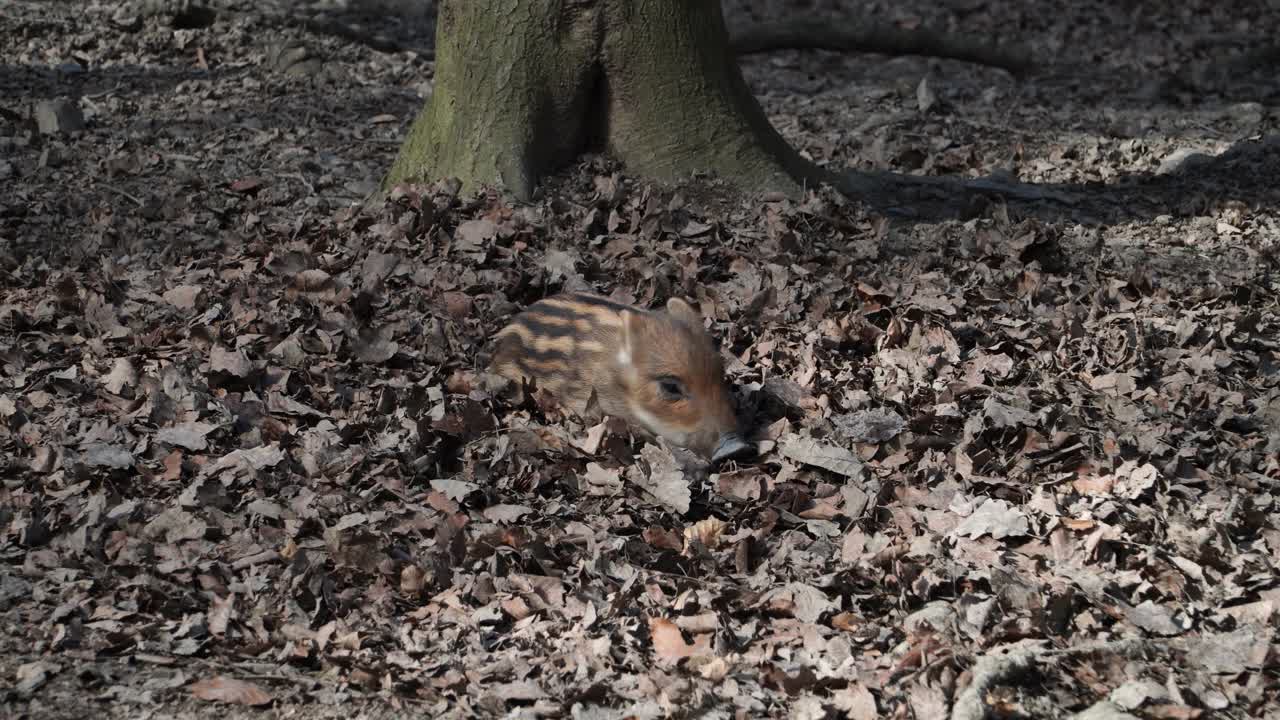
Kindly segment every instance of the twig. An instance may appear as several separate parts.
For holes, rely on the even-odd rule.
[[[123,83],[117,83],[114,87],[97,93],[84,95],[83,97],[90,100],[95,100],[106,96],[116,92],[123,87]]]
[[[109,185],[100,186],[109,191],[117,194],[132,201],[140,207],[144,206],[144,202],[135,196],[125,191]]]

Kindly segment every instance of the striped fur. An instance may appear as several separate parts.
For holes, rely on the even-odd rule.
[[[723,435],[736,432],[736,423],[720,356],[696,313],[684,301],[672,300],[665,311],[645,311],[588,294],[566,294],[538,301],[514,318],[495,338],[495,349],[491,365],[495,373],[516,381],[531,379],[575,412],[583,412],[594,388],[603,411],[680,445],[709,455]],[[677,400],[661,389],[675,380],[685,393]]]

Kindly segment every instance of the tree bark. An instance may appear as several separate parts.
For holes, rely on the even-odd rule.
[[[382,187],[386,191],[403,182],[429,182],[455,177],[467,193],[489,186],[505,190],[521,201],[530,201],[539,182],[586,151],[603,151],[622,161],[631,174],[674,184],[700,173],[713,174],[747,192],[779,191],[794,197],[821,183],[893,214],[942,217],[971,205],[976,196],[999,195],[1009,201],[1075,203],[1071,194],[998,177],[968,179],[909,176],[883,172],[831,172],[803,158],[775,130],[746,84],[737,65],[718,0],[440,0],[434,90],[414,123]]]
[[[414,122],[384,185],[388,187],[403,181],[427,181],[455,177],[467,188],[480,184],[502,186],[520,198],[528,198],[541,174],[571,160],[579,150],[596,75],[597,33],[591,14],[577,4],[548,0],[444,0],[438,10],[434,92]]]
[[[744,81],[731,50],[720,4],[717,0],[442,0],[439,9],[434,91],[413,125],[384,183],[386,190],[404,181],[425,182],[454,176],[470,191],[483,184],[503,188],[522,201],[530,199],[538,182],[586,151],[604,151],[622,161],[631,173],[673,183],[699,173],[713,173],[749,192],[775,190],[794,195],[819,182],[836,182],[836,177],[802,158],[774,129]]]

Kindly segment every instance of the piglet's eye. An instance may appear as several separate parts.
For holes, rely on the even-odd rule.
[[[657,380],[660,392],[664,400],[673,402],[684,398],[686,394],[684,386],[678,379],[671,377],[664,377]]]

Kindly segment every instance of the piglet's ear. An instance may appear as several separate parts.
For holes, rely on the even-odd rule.
[[[667,312],[672,316],[689,325],[695,328],[702,328],[704,325],[702,316],[689,303],[682,299],[677,297],[673,297],[668,300],[666,306]]]
[[[620,367],[629,368],[633,366],[644,319],[641,315],[630,310],[622,310],[621,315],[620,345],[617,356]]]

